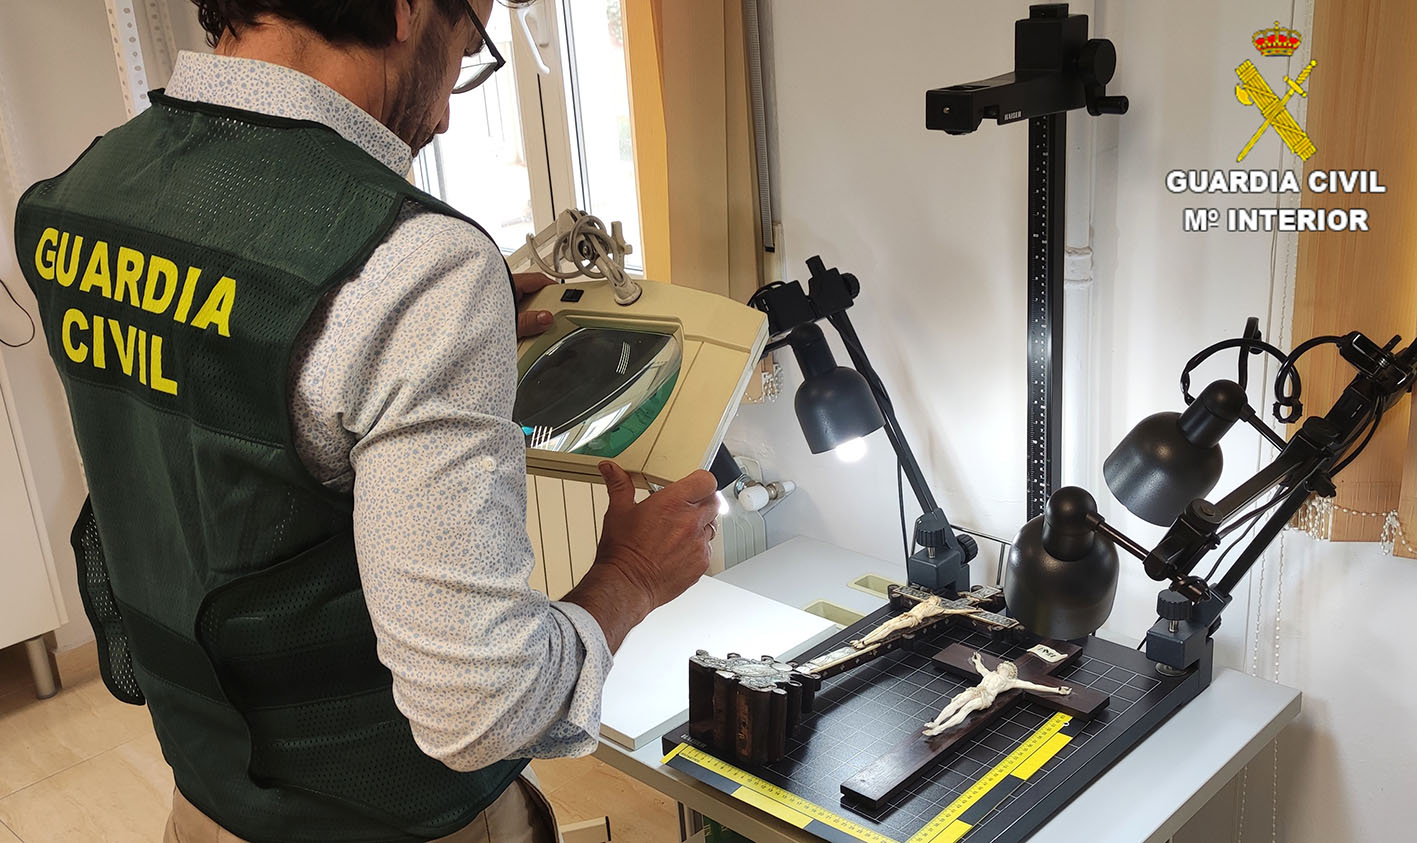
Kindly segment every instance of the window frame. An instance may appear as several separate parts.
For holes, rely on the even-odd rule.
[[[575,101],[576,69],[564,59],[575,48],[567,20],[570,0],[537,0],[526,9],[502,7],[511,18],[512,39],[507,64],[514,77],[523,148],[526,158],[534,230],[538,231],[553,223],[557,213],[568,208],[588,208],[588,165],[581,151],[584,141],[580,126],[572,121],[580,117],[580,103]],[[445,153],[439,137],[414,160],[415,181],[442,198],[446,196],[442,162]],[[636,242],[629,269],[632,276],[643,278],[642,244]],[[540,44],[533,47],[517,19],[519,14],[529,15],[528,26]],[[498,243],[504,254],[510,254],[523,243]],[[537,51],[550,73],[539,73]],[[638,178],[634,188],[638,198]]]

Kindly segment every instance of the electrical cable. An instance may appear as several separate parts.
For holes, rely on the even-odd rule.
[[[1217,535],[1224,536],[1249,521],[1246,531],[1227,547],[1205,578],[1207,582],[1216,572],[1229,552],[1245,538],[1257,522],[1259,515],[1290,496],[1294,491],[1306,485],[1320,470],[1321,465],[1317,465],[1306,475],[1297,481],[1278,487],[1272,500],[1237,519]],[[1380,424],[1384,408],[1379,404],[1374,407],[1373,418],[1363,439],[1338,463],[1323,473],[1330,480],[1355,459],[1367,447]],[[1314,342],[1307,347],[1311,348],[1324,343]],[[1222,579],[1222,583],[1231,576],[1232,570]]]
[[[1243,391],[1248,388],[1248,364],[1250,355],[1260,353],[1260,349],[1255,349],[1248,347],[1243,347],[1240,351],[1238,360],[1237,383]],[[1250,340],[1262,340],[1262,334],[1260,330],[1258,317],[1251,317],[1247,320],[1243,338]]]
[[[904,499],[903,484],[903,466],[898,457],[897,462],[897,476],[898,498],[902,544],[907,560],[911,555],[909,548]]]
[[[1184,400],[1188,406],[1196,400],[1189,392],[1191,372],[1215,353],[1232,348],[1239,348],[1246,355],[1262,352],[1266,353],[1282,362],[1287,359],[1285,354],[1274,346],[1258,338],[1243,337],[1228,339],[1215,343],[1199,352],[1187,361],[1183,369],[1180,380]],[[1292,375],[1297,379],[1297,374]]]
[[[37,327],[33,316],[19,303],[7,283],[0,279],[0,287],[3,287],[4,291],[9,298],[22,313],[24,313],[30,324],[30,334],[26,339],[18,343],[13,343],[0,336],[0,345],[11,348],[20,348],[30,343],[35,339],[37,332]]]
[[[1260,521],[1260,516],[1274,506],[1283,499],[1285,489],[1281,487],[1276,490],[1270,501],[1247,514],[1233,524],[1231,529],[1238,527],[1243,523],[1247,523],[1243,532],[1230,543],[1223,551],[1204,579],[1207,583],[1215,575],[1225,559],[1234,548],[1246,539]]]
[[[1383,413],[1383,407],[1379,403],[1375,408],[1373,421],[1364,438],[1355,449],[1347,455],[1329,471],[1330,478],[1337,474],[1354,460],[1368,445],[1373,437],[1380,423]]]
[[[1300,397],[1302,386],[1296,366],[1299,359],[1310,350],[1324,344],[1340,344],[1344,338],[1336,335],[1323,335],[1306,340],[1292,350],[1284,359],[1276,373],[1274,385],[1275,401],[1273,412],[1275,419],[1284,423],[1295,423],[1303,416],[1303,406]],[[1293,389],[1286,392],[1283,387],[1286,381],[1292,383]],[[1288,408],[1289,412],[1281,413],[1280,407]]]
[[[557,219],[557,234],[548,263],[536,250],[535,235],[526,235],[530,260],[543,274],[563,281],[582,276],[592,280],[610,280],[617,304],[628,305],[637,300],[641,293],[640,285],[626,275],[625,258],[632,250],[623,237],[623,228],[619,221],[612,222],[609,228],[596,216],[567,209]],[[562,263],[570,264],[575,269],[559,270]]]
[[[1240,348],[1241,358],[1239,383],[1244,384],[1248,370],[1247,361],[1250,355],[1264,352],[1281,362],[1275,376],[1273,387],[1275,401],[1271,412],[1275,419],[1284,423],[1295,423],[1303,416],[1302,393],[1302,382],[1296,366],[1300,358],[1310,350],[1325,344],[1341,345],[1345,337],[1334,335],[1323,335],[1306,340],[1286,355],[1274,346],[1261,339],[1256,326],[1247,323],[1245,336],[1220,341],[1207,347],[1189,359],[1183,368],[1180,380],[1184,400],[1188,406],[1196,399],[1190,394],[1191,372],[1217,352],[1233,348]]]
[[[1257,519],[1267,511],[1277,504],[1281,497],[1279,493],[1288,491],[1295,486],[1307,481],[1313,474],[1313,471],[1292,485],[1281,485],[1275,489],[1275,495],[1267,502],[1245,513],[1232,521],[1216,533],[1217,538],[1223,538]]]

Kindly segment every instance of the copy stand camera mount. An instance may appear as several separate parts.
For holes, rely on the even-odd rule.
[[[1029,120],[1028,185],[1027,442],[1027,518],[1039,517],[1050,494],[1060,487],[1064,229],[1067,112],[1085,107],[1090,115],[1123,114],[1129,109],[1126,96],[1108,96],[1105,89],[1115,73],[1117,54],[1113,43],[1105,39],[1088,39],[1088,16],[1069,13],[1066,2],[1030,5],[1029,17],[1015,22],[1015,69],[1010,73],[926,92],[926,128],[956,135],[974,132],[986,118],[1002,124]]]

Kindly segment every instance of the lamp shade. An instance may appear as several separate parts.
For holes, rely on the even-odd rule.
[[[1004,590],[1007,611],[1032,633],[1044,637],[1068,640],[1084,637],[1099,628],[1109,616],[1115,596],[1118,574],[1118,555],[1112,540],[1094,531],[1090,517],[1097,513],[1094,497],[1079,487],[1064,487],[1050,497],[1044,514],[1028,522],[1019,532],[1009,552]]]
[[[849,441],[863,437],[884,426],[883,416],[866,379],[854,369],[838,366],[820,328],[812,323],[793,330],[789,340],[804,375],[804,380],[796,393],[794,403],[799,422],[812,453],[828,452]]]
[[[1247,405],[1244,391],[1234,381],[1220,380],[1209,385],[1183,413],[1163,412],[1146,417],[1126,435],[1104,462],[1104,477],[1114,496],[1131,512],[1149,522],[1161,526],[1170,526],[1193,500],[1205,497],[1219,480],[1223,467],[1223,457],[1219,442],[1241,416]]]
[[[709,470],[714,476],[719,491],[735,485],[744,473],[742,469],[726,445],[721,443]]]

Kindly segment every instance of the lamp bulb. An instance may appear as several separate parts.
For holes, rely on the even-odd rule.
[[[840,461],[844,463],[857,463],[867,454],[867,444],[864,438],[859,437],[843,443],[833,450]]]

